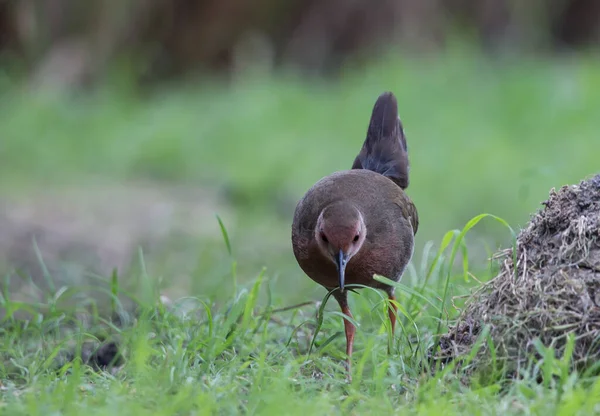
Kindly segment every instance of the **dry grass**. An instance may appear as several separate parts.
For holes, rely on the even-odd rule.
[[[517,239],[516,268],[512,249],[501,251],[496,257],[504,260],[499,274],[475,293],[467,304],[458,322],[441,341],[441,354],[446,359],[462,356],[471,350],[485,326],[489,326],[492,343],[484,342],[478,353],[477,365],[490,364],[492,360],[504,361],[510,373],[523,367],[531,356],[537,352],[536,340],[553,348],[557,356],[562,356],[570,333],[574,338],[573,363],[580,368],[588,367],[600,358],[598,343],[600,336],[600,174],[577,185],[564,186],[557,192],[553,189],[543,209],[536,213]]]

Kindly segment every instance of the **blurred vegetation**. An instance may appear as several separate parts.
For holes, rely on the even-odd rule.
[[[498,215],[518,227],[524,223],[553,186],[575,182],[597,170],[598,126],[595,110],[600,104],[600,77],[598,73],[598,2],[581,0],[519,2],[462,0],[347,2],[290,2],[284,7],[271,2],[159,0],[81,3],[73,0],[0,1],[0,126],[0,169],[3,206],[0,264],[26,269],[40,278],[39,256],[30,253],[37,237],[42,255],[59,276],[67,273],[52,266],[61,262],[83,262],[72,275],[87,269],[105,276],[115,267],[127,274],[127,258],[136,257],[138,245],[149,251],[152,270],[159,275],[211,275],[223,257],[213,213],[220,212],[231,229],[242,273],[251,276],[264,264],[285,275],[282,293],[292,279],[313,288],[294,263],[289,244],[289,224],[297,200],[317,179],[336,170],[347,169],[361,145],[374,99],[385,89],[396,92],[409,141],[412,173],[410,191],[422,218],[415,257],[421,256],[421,247],[483,211]],[[498,226],[482,224],[471,239],[470,252],[476,262],[482,262],[498,245],[509,242]],[[190,278],[194,287],[217,289],[216,279]],[[179,211],[178,226],[170,219]],[[166,280],[177,287],[177,277]]]
[[[507,0],[434,0],[290,1],[280,4],[274,1],[222,0],[137,0],[81,2],[77,0],[1,0],[0,5],[0,52],[4,58],[21,64],[14,69],[24,69],[37,82],[61,83],[71,85],[88,85],[103,78],[116,61],[131,70],[137,81],[149,81],[207,71],[228,76],[257,63],[266,67],[293,67],[309,73],[337,73],[346,63],[365,64],[391,44],[423,53],[443,49],[456,34],[468,37],[490,51],[549,51],[575,47],[597,46],[600,39],[600,6],[596,0],[538,0],[523,2]]]
[[[384,90],[396,91],[409,143],[412,179],[408,192],[417,205],[422,220],[417,243],[416,260],[427,240],[438,241],[448,229],[459,228],[470,218],[484,211],[500,216],[518,229],[546,197],[549,188],[575,182],[597,171],[600,122],[595,113],[600,104],[600,80],[597,57],[583,54],[569,60],[550,58],[492,60],[459,45],[451,51],[428,59],[382,58],[365,70],[347,69],[337,82],[315,83],[288,76],[249,76],[228,85],[193,83],[168,86],[150,95],[135,93],[118,80],[91,94],[69,95],[6,89],[0,116],[3,137],[0,170],[6,195],[37,195],[41,185],[61,196],[60,186],[94,188],[94,184],[148,181],[163,186],[181,186],[189,196],[201,189],[216,189],[219,202],[212,209],[215,213],[232,206],[234,211],[221,213],[233,236],[234,242],[241,267],[253,276],[263,264],[285,274],[282,291],[293,282],[314,287],[295,264],[289,245],[289,228],[295,203],[316,180],[336,170],[347,169],[361,145],[375,97]],[[481,224],[470,239],[473,260],[482,260],[499,245],[509,243],[507,233],[498,226]],[[133,206],[132,202],[107,196],[103,204]],[[209,211],[201,223],[216,223]],[[211,251],[224,252],[221,241]],[[181,197],[173,196],[173,203],[183,205]],[[96,189],[102,202],[102,186]],[[101,221],[128,222],[114,218]]]

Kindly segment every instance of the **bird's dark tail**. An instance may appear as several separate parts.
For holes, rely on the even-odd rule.
[[[404,190],[409,186],[409,169],[408,152],[406,140],[398,114],[398,103],[393,93],[385,92],[379,96],[374,106],[367,133],[366,139],[360,152],[352,165],[352,169],[365,169],[373,171],[389,178]]]

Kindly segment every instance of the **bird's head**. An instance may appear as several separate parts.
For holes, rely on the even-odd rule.
[[[365,240],[367,231],[363,216],[359,210],[354,204],[343,201],[338,201],[327,206],[322,210],[318,218],[315,230],[315,237],[319,248],[325,256],[331,259],[336,265],[338,272],[340,290],[344,291],[345,273],[345,269],[348,262],[361,248]]]

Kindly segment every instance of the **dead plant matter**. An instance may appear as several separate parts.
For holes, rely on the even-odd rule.
[[[572,360],[580,368],[585,368],[600,359],[600,174],[576,185],[562,187],[558,192],[552,189],[548,200],[543,203],[544,207],[532,217],[528,225],[517,237],[517,263],[515,267],[511,248],[501,252],[496,256],[503,262],[498,276],[481,287],[467,303],[458,322],[440,341],[441,355],[445,360],[459,357],[471,350],[484,326],[488,325],[497,357],[508,365],[508,369],[513,371],[524,365],[535,350],[534,340],[539,339],[546,346],[553,346],[558,357],[564,352],[568,334],[573,334],[576,340]],[[478,353],[474,366],[491,362],[490,346],[485,341]]]

